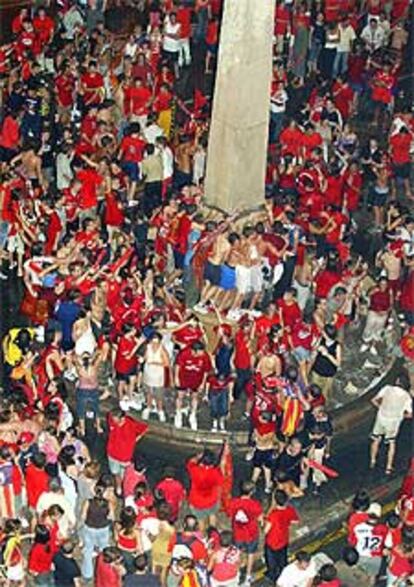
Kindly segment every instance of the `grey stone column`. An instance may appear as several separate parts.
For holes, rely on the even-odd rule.
[[[272,65],[272,49],[275,0],[224,0],[223,17],[221,27],[217,72],[213,104],[212,119],[209,140],[206,178],[206,203],[228,211],[238,208],[247,208],[256,206],[263,201],[267,151]]]

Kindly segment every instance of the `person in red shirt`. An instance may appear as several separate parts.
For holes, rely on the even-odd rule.
[[[252,497],[255,491],[255,484],[250,481],[243,481],[241,484],[241,493],[240,497],[234,497],[230,502],[228,508],[227,513],[231,520],[233,535],[234,545],[247,555],[246,576],[245,580],[248,585],[250,579],[252,581],[253,567],[259,544],[259,528],[263,521],[263,510],[260,502]]]
[[[54,30],[54,22],[52,18],[47,15],[45,10],[42,6],[38,11],[37,15],[33,21],[33,26],[36,33],[38,37],[40,44],[42,48],[50,42],[53,36]]]
[[[98,201],[98,190],[103,182],[103,176],[93,167],[86,166],[78,170],[75,178],[81,183],[78,195],[79,206],[82,210],[80,217],[81,221],[85,216],[92,217],[96,216]]]
[[[180,32],[179,51],[178,64],[180,68],[184,65],[188,66],[191,62],[190,40],[191,34],[191,25],[192,11],[190,7],[181,4],[177,9],[176,15],[177,21],[180,25]]]
[[[154,491],[160,493],[170,507],[170,520],[173,524],[178,519],[181,507],[186,498],[186,491],[181,482],[176,479],[176,473],[173,467],[169,467],[165,469],[163,478],[156,486]]]
[[[298,304],[295,299],[296,293],[295,288],[289,288],[283,295],[282,301],[280,299],[279,305],[281,317],[281,322],[283,327],[290,333],[295,323],[301,320],[302,317],[302,313]]]
[[[380,115],[384,113],[393,101],[393,96],[392,91],[395,84],[395,77],[391,71],[391,66],[387,63],[383,63],[382,67],[376,71],[371,80],[371,98],[374,104],[374,122],[377,126],[380,121]]]
[[[81,88],[80,92],[83,97],[83,102],[85,106],[99,105],[103,102],[105,93],[104,86],[104,78],[98,71],[98,63],[94,60],[90,60],[87,71],[81,75]]]
[[[67,109],[72,107],[74,102],[74,91],[75,93],[76,80],[72,73],[69,62],[64,62],[61,67],[59,73],[54,80],[58,104],[63,109]]]
[[[274,506],[267,515],[264,529],[265,535],[265,558],[267,570],[266,575],[269,580],[275,583],[281,572],[288,562],[288,554],[289,532],[291,525],[299,522],[299,517],[294,507],[288,504],[288,496],[283,490],[276,490],[274,493]]]
[[[35,510],[40,497],[44,492],[48,491],[49,481],[49,476],[45,470],[46,458],[43,453],[35,453],[27,467],[25,473],[25,479],[28,507]]]
[[[106,449],[108,460],[109,468],[116,481],[117,494],[122,495],[122,480],[126,469],[132,458],[137,441],[147,432],[148,425],[138,422],[127,416],[119,410],[112,413],[108,412],[108,436]]]
[[[124,323],[122,327],[122,333],[117,343],[114,366],[118,383],[117,389],[120,400],[131,398],[133,390],[135,386],[138,373],[138,360],[137,351],[142,342],[137,336],[137,332],[135,326],[130,323]]]
[[[363,177],[356,161],[352,161],[345,170],[343,175],[344,205],[348,213],[353,213],[359,206]]]
[[[121,167],[127,176],[128,178],[128,200],[132,201],[134,198],[137,186],[140,179],[140,169],[139,165],[143,159],[146,142],[141,136],[141,128],[139,123],[133,122],[128,128],[120,144],[119,153],[121,161]]]
[[[246,393],[246,388],[252,376],[253,358],[251,344],[252,346],[252,339],[251,335],[252,331],[252,324],[250,320],[246,319],[242,319],[240,326],[235,336],[234,365],[236,372],[236,379],[233,392],[233,396],[235,400],[239,399],[244,391]],[[246,412],[248,411],[246,407]]]
[[[52,546],[50,538],[50,532],[46,525],[42,524],[37,524],[35,531],[34,542],[30,550],[28,560],[28,570],[30,574],[34,579],[35,584],[42,585],[51,585],[53,582],[53,558],[57,551]]]
[[[389,316],[390,311],[392,307],[393,298],[391,289],[385,276],[379,279],[377,286],[373,287],[369,293],[369,307],[365,327],[362,336],[363,343],[360,348],[361,353],[369,350],[374,356],[378,354],[375,344],[381,341]]]
[[[221,491],[224,480],[222,472],[220,468],[217,464],[217,460],[215,456],[211,451],[206,449],[204,452],[192,458],[188,461],[186,466],[188,475],[190,480],[190,489],[188,497],[188,502],[191,513],[198,519],[201,530],[208,526],[216,526],[216,514],[219,512]]]
[[[152,96],[152,92],[148,87],[144,85],[142,80],[139,76],[133,80],[133,84],[124,88],[124,112],[131,122],[139,122],[140,126],[145,126],[149,112]]]
[[[121,552],[115,547],[107,547],[97,556],[95,571],[95,587],[122,587],[123,576],[125,573],[125,569],[123,565],[123,560]]]
[[[177,356],[175,366],[175,383],[177,388],[176,411],[174,425],[178,428],[182,428],[183,400],[187,392],[191,393],[191,412],[189,418],[190,428],[197,431],[197,411],[199,399],[199,391],[205,389],[208,375],[212,368],[211,358],[205,349],[204,343],[198,340],[194,342],[180,351]]]
[[[206,43],[207,49],[205,65],[205,74],[207,75],[212,73],[211,64],[217,53],[218,42],[219,28],[219,22],[218,18],[214,17],[209,21],[207,28],[206,35]]]
[[[404,189],[404,193],[407,198],[413,198],[410,184],[411,162],[411,156],[410,152],[413,135],[406,126],[402,126],[399,132],[391,135],[389,141],[391,160],[394,174],[393,189],[393,195],[395,198],[398,184],[402,184]]]

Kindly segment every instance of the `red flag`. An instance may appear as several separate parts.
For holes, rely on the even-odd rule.
[[[335,470],[320,463],[311,459],[308,459],[307,462],[308,466],[312,468],[320,471],[330,478],[337,478],[340,474]]]
[[[283,417],[281,429],[282,435],[290,437],[294,435],[303,413],[302,407],[299,400],[296,398],[291,397],[287,397],[284,404],[283,409]]]

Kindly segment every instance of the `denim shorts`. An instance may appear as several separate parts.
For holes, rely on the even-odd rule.
[[[78,388],[76,392],[76,412],[79,419],[84,419],[88,411],[94,411],[95,417],[99,417],[99,391],[95,389],[84,389]]]
[[[9,229],[9,223],[1,220],[0,225],[0,249],[4,249],[7,241]]]
[[[126,161],[122,162],[121,167],[125,174],[129,177],[131,181],[136,182],[140,181],[140,171],[139,164],[135,162],[129,161]]]
[[[257,539],[251,542],[241,542],[235,541],[234,544],[241,552],[248,554],[253,554],[257,552],[258,550],[259,544],[259,540]]]

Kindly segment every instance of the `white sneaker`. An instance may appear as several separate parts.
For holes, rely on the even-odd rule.
[[[220,421],[219,425],[220,431],[225,432],[226,432],[226,430],[225,421]]]
[[[378,356],[378,352],[376,348],[374,347],[376,346],[372,346],[370,349],[370,353],[374,356]]]
[[[212,432],[217,432],[218,430],[217,421],[215,420],[214,419],[211,429]]]
[[[248,462],[252,461],[254,456],[254,450],[252,449],[247,452],[245,457],[245,461]]]
[[[369,349],[369,345],[365,343],[363,343],[360,348],[360,352],[363,353],[364,353]]]
[[[189,417],[189,421],[190,427],[193,431],[196,431],[198,429],[196,413],[192,412]]]
[[[150,412],[149,408],[147,406],[142,412],[141,417],[143,418],[141,419],[147,420],[149,418]]]
[[[243,587],[250,587],[253,581],[253,578],[250,576],[246,576],[245,581],[244,579]]]
[[[159,420],[161,423],[165,423],[166,421],[165,411],[161,410],[157,412],[159,413],[158,414]]]
[[[122,411],[126,412],[129,410],[130,404],[128,399],[125,398],[120,400],[119,405]]]
[[[1,271],[0,272],[0,279],[3,280],[7,280],[8,278],[8,276]]]
[[[270,494],[272,493],[272,486],[266,486],[264,490],[264,493],[269,495]]]
[[[182,428],[182,416],[180,412],[178,412],[175,414],[174,421],[174,426],[179,429]]]

